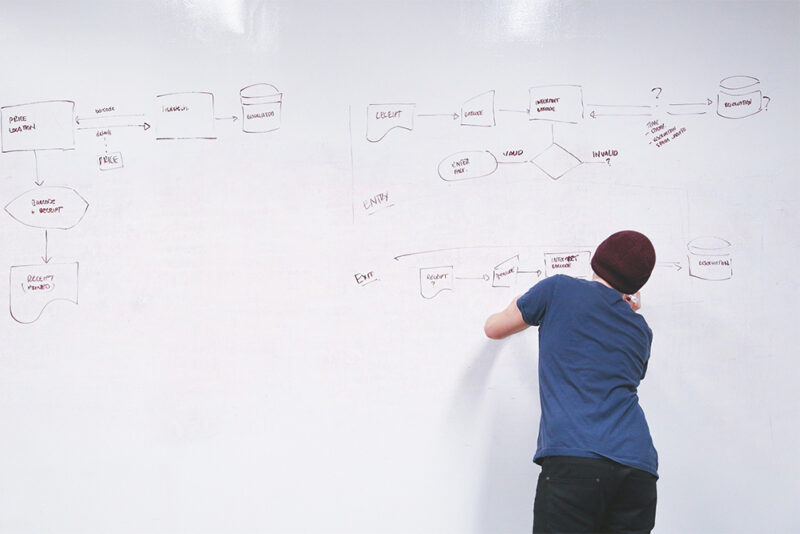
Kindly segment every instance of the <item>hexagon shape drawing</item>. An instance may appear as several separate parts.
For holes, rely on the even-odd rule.
[[[68,229],[73,227],[81,221],[89,206],[88,202],[74,190],[68,187],[56,186],[46,186],[29,190],[18,197],[5,206],[5,210],[15,219],[26,226],[47,229]]]

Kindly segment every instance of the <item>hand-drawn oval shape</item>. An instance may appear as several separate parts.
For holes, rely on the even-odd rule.
[[[30,284],[27,285],[23,283],[21,286],[23,293],[33,292],[42,293],[47,293],[52,292],[55,288],[55,283],[42,283],[38,285],[31,286]]]
[[[456,153],[451,155],[446,158],[439,164],[438,169],[439,176],[446,181],[457,181],[478,178],[490,175],[497,170],[498,166],[497,160],[491,152],[485,151],[466,151]]]
[[[259,103],[280,102],[282,99],[282,94],[274,85],[263,83],[256,83],[240,89],[240,97],[243,103]]]
[[[760,82],[757,78],[750,76],[745,76],[742,75],[738,76],[731,76],[720,81],[720,89],[735,90],[740,90],[750,88],[757,86]]]
[[[730,242],[722,238],[713,236],[702,236],[694,239],[687,244],[687,247],[691,253],[695,254],[710,255],[728,255],[732,246]]]
[[[47,229],[70,229],[79,223],[85,214],[89,205],[87,201],[71,188],[59,186],[46,186],[29,190],[10,202],[5,209],[12,217],[21,223],[31,227]]]

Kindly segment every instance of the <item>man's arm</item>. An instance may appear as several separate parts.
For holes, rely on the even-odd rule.
[[[509,305],[506,309],[490,316],[487,320],[484,327],[484,331],[487,336],[492,339],[502,339],[526,329],[530,326],[525,322],[517,305],[517,301],[519,297],[516,297]]]

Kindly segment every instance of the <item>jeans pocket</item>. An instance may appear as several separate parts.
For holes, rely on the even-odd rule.
[[[570,477],[549,475],[543,472],[539,478],[534,505],[534,532],[591,532],[595,530],[602,516],[603,510],[603,498],[600,486],[600,479],[596,477]]]

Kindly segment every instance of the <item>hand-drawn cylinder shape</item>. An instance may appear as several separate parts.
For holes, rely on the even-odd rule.
[[[282,93],[272,85],[264,83],[258,83],[246,87],[240,90],[240,97],[242,108],[242,131],[248,133],[265,133],[279,129],[281,124]]]
[[[71,188],[59,186],[46,186],[29,190],[10,202],[4,209],[15,219],[28,226],[47,229],[70,229],[79,223],[85,214],[89,206],[85,199]]]
[[[456,153],[449,156],[440,162],[438,169],[439,176],[446,181],[455,181],[478,178],[490,175],[496,171],[498,167],[498,163],[495,157],[491,152],[485,151],[466,151]]]
[[[74,101],[43,101],[18,105],[8,106],[0,108],[0,115],[2,119],[2,152],[42,150],[69,150],[74,149]]]
[[[762,97],[759,80],[749,76],[733,76],[721,80],[719,93],[717,99],[717,114],[722,117],[732,119],[741,119],[756,114],[762,110],[762,99],[767,97]]]
[[[690,276],[704,280],[715,281],[727,280],[732,278],[732,272],[731,243],[722,238],[714,237],[699,237],[689,242],[687,246],[689,253],[688,257]]]

